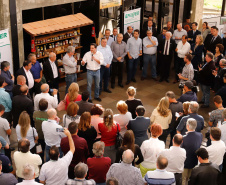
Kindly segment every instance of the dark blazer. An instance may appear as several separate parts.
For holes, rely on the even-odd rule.
[[[123,36],[123,40],[126,44],[127,42],[130,37],[127,31]],[[132,35],[133,37],[133,32]]]
[[[13,87],[12,94],[13,92],[13,97],[19,95],[21,95],[20,87],[22,87],[20,85],[16,85]],[[30,93],[28,92],[27,96],[30,100],[31,98]]]
[[[148,21],[145,21],[143,25],[143,29],[144,28],[148,27]],[[154,21],[152,27],[156,28],[156,23]]]
[[[12,107],[13,123],[13,127],[15,128],[17,126],[20,114],[21,114],[21,112],[25,111],[29,114],[31,121],[31,126],[34,127],[33,115],[34,109],[32,100],[30,99],[25,95],[18,95],[14,97],[13,96],[12,103]]]
[[[188,185],[215,185],[222,184],[218,181],[220,181],[220,172],[219,168],[216,164],[208,163],[201,163],[200,165],[192,170],[191,176],[188,182]]]
[[[216,92],[215,96],[216,95],[222,96],[221,97],[223,101],[223,107],[226,107],[226,84],[225,84]]]
[[[114,39],[113,35],[113,34],[109,36],[112,37]],[[117,41],[117,37],[116,35],[116,40],[114,41]]]
[[[197,70],[198,70],[198,65],[202,63],[202,55],[204,47],[204,45],[198,45],[195,49],[195,45],[197,44],[193,43],[191,46],[192,54],[193,57],[191,63],[192,61],[193,68]]]
[[[214,91],[217,92],[224,84],[223,79],[224,75],[226,72],[226,68],[220,68],[218,71],[218,73],[216,77],[214,79]]]
[[[26,84],[28,87],[28,80],[25,72],[22,66],[19,70],[18,68],[18,72],[17,70],[15,77],[15,81],[14,84],[17,84],[17,76],[22,75],[26,78]]]
[[[218,35],[216,39],[215,38],[214,42],[211,42],[213,37],[213,36],[212,34],[208,34],[204,42],[205,50],[207,50],[213,53],[214,55],[215,53],[215,49],[217,44],[221,44],[223,43],[222,38]]]
[[[157,36],[158,44],[157,48],[158,52],[160,47],[158,46],[162,46],[161,45],[164,40],[165,37],[162,33]]]
[[[186,159],[184,164],[184,168],[191,169],[195,167],[198,163],[197,155],[195,154],[196,150],[200,148],[202,141],[202,134],[194,131],[195,132],[188,132],[183,138],[183,142],[181,146],[182,149],[183,147],[186,151]]]
[[[54,79],[53,74],[52,68],[50,64],[49,60],[46,60],[43,64],[43,73],[47,82],[48,83],[53,82]],[[58,63],[56,60],[55,63],[57,68],[58,74],[58,78],[60,77]]]
[[[206,85],[207,86],[211,86],[213,84],[214,80],[214,76],[212,74],[212,70],[216,69],[215,68],[214,62],[213,61],[209,61],[211,62],[205,64],[201,71],[198,72],[198,77],[200,84]]]
[[[197,34],[198,35],[201,35],[201,32],[199,30],[195,30],[197,31],[193,34],[193,30],[191,30],[187,32],[187,34],[188,38],[192,38],[191,39],[190,41],[187,41],[191,44],[195,43],[196,39]]]
[[[78,109],[77,115],[82,115],[82,113],[86,112],[90,112],[92,107],[93,107],[94,104],[86,101],[81,100],[81,101],[76,102],[79,107],[79,111]]]
[[[128,131],[129,130],[132,130],[134,132],[135,140],[135,144],[139,145],[140,147],[143,141],[148,139],[147,132],[147,130],[150,124],[150,118],[146,117],[137,117],[136,119],[130,120],[127,126]]]
[[[171,37],[170,42],[169,55],[171,58],[174,54],[174,53],[176,46],[175,42]],[[165,45],[166,39],[162,39],[164,40],[160,43],[159,44],[159,50],[161,53],[162,55],[164,51],[164,47]]]

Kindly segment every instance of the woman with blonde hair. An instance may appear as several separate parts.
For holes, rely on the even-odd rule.
[[[204,47],[203,42],[203,36],[201,35],[197,35],[196,38],[196,42],[191,45],[191,48],[190,53],[193,57],[191,61],[193,66],[193,68],[198,70],[198,67],[201,63],[202,65],[202,55]]]
[[[38,140],[38,135],[36,130],[33,126],[32,128],[30,122],[30,117],[28,113],[25,111],[24,111],[20,114],[18,124],[16,127],[17,140],[19,141],[20,139],[25,138],[29,140],[30,142],[30,149],[31,153],[35,154],[36,152],[35,142],[36,144]]]
[[[98,124],[98,127],[101,134],[101,142],[102,140],[105,144],[105,149],[104,156],[106,157],[110,157],[111,159],[111,163],[113,163],[115,162],[116,154],[116,149],[115,145],[116,143],[116,139],[117,129],[120,133],[120,126],[119,124],[114,122],[113,117],[113,111],[110,109],[106,109],[104,112],[103,122]]]
[[[128,123],[132,118],[132,116],[130,112],[128,112],[128,107],[126,103],[125,102],[125,101],[120,100],[121,101],[117,102],[117,105],[116,106],[119,112],[119,114],[115,114],[113,117],[114,121],[115,121],[119,124],[121,129],[120,133],[123,137],[125,133],[127,129],[126,130],[126,126]]]
[[[82,99],[80,94],[79,93],[79,85],[77,83],[73,82],[73,84],[72,82],[68,89],[68,92],[65,97],[66,102],[65,105],[65,110],[67,110],[67,107],[70,102],[72,102],[81,101]]]
[[[132,86],[130,86],[127,90],[126,92],[128,96],[128,99],[124,102],[126,103],[128,107],[128,111],[132,114],[132,118],[135,119],[137,117],[136,114],[136,110],[137,106],[142,105],[143,105],[140,99],[135,99],[136,92],[136,88],[135,88]]]
[[[93,156],[92,148],[95,141],[96,136],[97,138],[97,133],[95,128],[92,126],[91,125],[91,116],[89,112],[85,112],[81,115],[80,120],[80,121],[78,125],[78,134],[76,134],[80,137],[84,138],[87,142],[90,154],[90,156]]]
[[[160,101],[157,107],[157,108],[154,109],[150,118],[151,122],[152,123],[156,123],[161,125],[163,130],[163,132],[159,139],[165,142],[168,135],[168,131],[169,125],[171,122],[172,118],[172,114],[170,109],[169,108],[169,101],[168,97],[162,97]]]

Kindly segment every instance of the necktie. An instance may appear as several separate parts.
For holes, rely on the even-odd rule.
[[[168,41],[166,41],[165,54],[163,55],[167,55],[168,45]]]
[[[114,36],[114,40],[115,42],[115,37],[117,36]]]
[[[215,39],[215,37],[213,37],[211,41],[211,43],[213,43]]]

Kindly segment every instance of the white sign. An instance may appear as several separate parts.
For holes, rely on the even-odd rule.
[[[12,56],[10,44],[9,35],[8,29],[4,30],[1,30],[0,33],[0,62],[4,61],[8,61],[10,64],[10,71],[12,75],[13,73],[13,69]]]
[[[136,29],[140,30],[140,20],[141,14],[140,16],[141,10],[141,8],[137,8],[139,9],[129,10],[131,11],[125,11],[124,14],[124,34],[127,32],[127,28],[128,26],[132,26],[134,31]]]

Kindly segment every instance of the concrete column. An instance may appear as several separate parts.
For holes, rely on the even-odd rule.
[[[204,5],[204,0],[192,0],[191,16],[191,22],[196,22],[200,25],[198,27],[200,28],[202,25],[203,9]]]

